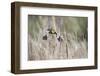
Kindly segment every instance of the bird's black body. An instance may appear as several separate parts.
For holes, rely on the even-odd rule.
[[[63,40],[60,35],[58,39],[57,37],[58,41],[63,41]]]
[[[43,35],[43,40],[47,40],[47,35],[45,35],[44,37]]]

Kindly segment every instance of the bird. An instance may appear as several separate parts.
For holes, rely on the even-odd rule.
[[[63,41],[63,38],[60,36],[57,38],[59,42]]]
[[[47,35],[44,35],[43,38],[43,40],[47,40]]]
[[[59,42],[63,41],[63,37],[61,36],[57,36],[57,32],[54,30],[50,28],[46,30],[49,32],[47,33],[51,34],[55,34],[57,38],[57,39]],[[48,38],[47,34],[46,36],[45,34],[43,37],[43,40],[47,40]]]
[[[49,32],[49,34],[55,34],[57,37],[57,32],[53,29],[47,29]]]

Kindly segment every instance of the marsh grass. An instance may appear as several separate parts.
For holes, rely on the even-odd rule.
[[[74,59],[87,58],[88,56],[88,39],[87,28],[88,30],[87,23],[88,25],[87,21],[87,17],[69,17],[65,16],[67,17],[53,16],[43,16],[33,15],[29,15],[28,18],[28,60],[45,60],[62,59]],[[54,34],[48,34],[47,30],[48,28],[52,28],[53,30],[57,32],[57,36]],[[62,37],[62,41],[57,40],[58,36],[61,36]],[[47,40],[43,40],[43,36],[46,35],[47,35]]]

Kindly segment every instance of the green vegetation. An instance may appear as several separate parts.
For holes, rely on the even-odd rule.
[[[43,16],[33,15],[29,15],[28,18],[28,42],[29,48],[28,46],[29,52],[28,50],[29,54],[29,60],[38,60],[55,59],[66,59],[83,58],[87,58],[88,52],[88,45],[87,47],[88,41],[88,18],[86,17],[78,17],[62,16]],[[55,34],[49,35],[51,34],[47,33],[48,29],[54,30],[51,32],[55,32],[57,34]],[[58,42],[57,39],[57,38],[59,34],[59,38],[62,38],[63,40],[62,42]],[[45,36],[48,38],[45,40],[43,40],[43,36]],[[58,35],[57,36],[56,36],[54,35]]]

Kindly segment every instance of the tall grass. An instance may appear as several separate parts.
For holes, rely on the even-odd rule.
[[[87,30],[88,32],[87,28],[88,30],[87,23],[88,25],[87,21],[87,17],[69,17],[65,16],[67,17],[53,16],[43,16],[33,15],[29,15],[28,18],[28,59],[31,60],[44,60],[61,59],[74,59],[87,58],[88,56],[88,37]],[[57,32],[57,36],[54,34],[50,34],[47,32],[47,28],[48,29],[51,28],[56,32]],[[57,40],[58,36],[62,37],[62,41]],[[45,35],[47,35],[47,40],[44,40],[43,37]]]

